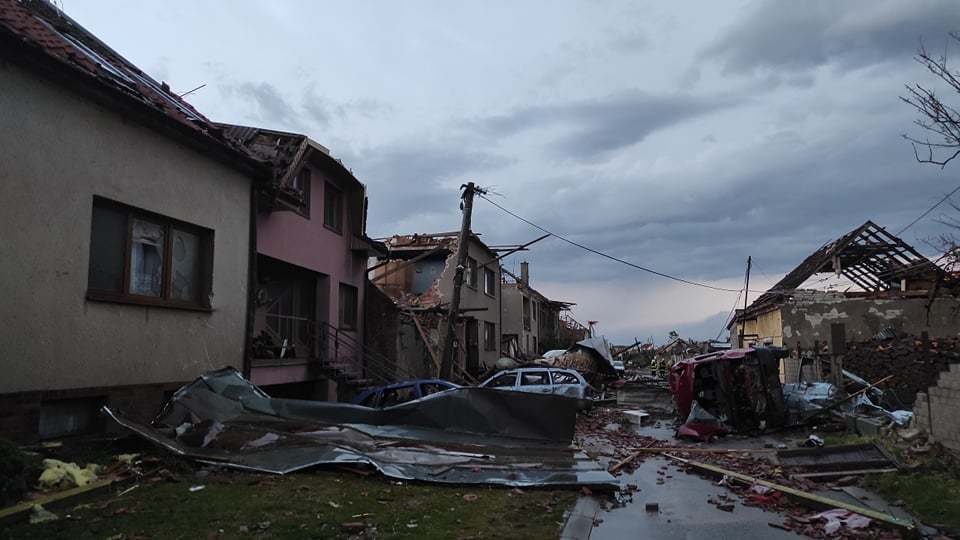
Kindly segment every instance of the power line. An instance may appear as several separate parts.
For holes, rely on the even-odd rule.
[[[924,218],[930,213],[953,195],[959,191],[960,191],[960,184],[957,187],[932,206],[911,222],[897,233],[898,237],[900,235]]]
[[[719,340],[723,332],[727,327],[732,318],[739,303],[740,297],[742,293],[742,289],[739,295],[738,294],[728,315],[725,319],[722,327],[718,333],[716,339]]]
[[[664,273],[632,263],[576,242],[553,232],[514,213],[493,201],[484,195],[477,193],[479,197],[513,217],[529,225],[555,237],[567,243],[584,250],[642,271],[668,279],[687,284],[718,291],[734,293],[738,293],[742,290],[714,286],[707,284],[689,280]]]

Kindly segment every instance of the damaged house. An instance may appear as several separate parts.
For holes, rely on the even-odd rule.
[[[728,327],[735,343],[743,332],[744,346],[765,343],[790,349],[790,356],[783,361],[781,375],[787,383],[799,381],[803,362],[803,380],[820,380],[825,364],[820,358],[842,353],[848,343],[905,334],[932,338],[956,336],[960,303],[952,293],[956,279],[900,239],[869,221],[817,250],[744,310],[738,310]],[[831,279],[836,283],[827,289],[822,285]]]
[[[366,266],[368,257],[384,253],[365,234],[366,187],[323,146],[304,135],[254,127],[220,124],[226,137],[273,167],[272,181],[258,191],[256,281],[252,357],[245,368],[254,384],[268,388],[274,395],[337,400],[337,383],[347,387],[391,380],[380,358],[364,352],[364,319],[361,311],[366,293]]]
[[[566,302],[552,301],[530,286],[529,262],[520,262],[520,276],[516,276],[502,268],[505,277],[502,286],[502,316],[501,349],[503,355],[515,358],[536,358],[544,352],[553,349],[565,349],[581,338],[564,341],[561,337],[561,314],[569,310],[574,304]]]
[[[121,408],[135,417],[150,418],[169,393],[206,370],[243,361],[247,334],[253,198],[258,183],[269,180],[269,170],[223,136],[223,132],[163,83],[153,79],[48,2],[1,0],[0,9],[0,179],[7,194],[0,215],[4,254],[0,267],[0,342],[3,346],[0,386],[0,433],[21,440],[56,437],[96,429],[101,404]]]
[[[369,327],[376,335],[371,346],[386,357],[395,360],[399,378],[434,377],[439,373],[443,332],[456,269],[456,254],[459,242],[457,232],[428,234],[399,235],[386,239],[387,254],[369,269],[369,277],[380,293],[370,294],[366,307]],[[496,253],[484,244],[476,234],[471,234],[469,241],[455,345],[458,357],[455,369],[455,378],[469,381],[494,367],[500,355],[501,275]]]

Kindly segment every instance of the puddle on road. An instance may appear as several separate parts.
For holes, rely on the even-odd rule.
[[[758,539],[799,538],[796,534],[771,527],[769,523],[782,523],[784,518],[780,514],[753,507],[743,506],[733,493],[705,478],[684,472],[664,458],[650,458],[643,462],[631,473],[620,476],[621,485],[633,484],[639,487],[638,491],[625,495],[622,506],[599,512],[597,517],[601,522],[590,534],[590,540],[617,540],[625,538],[688,539]],[[707,502],[707,499],[721,495],[728,496],[735,506],[733,512],[726,512]],[[647,503],[654,503],[659,507],[656,512],[646,510]],[[663,478],[664,484],[657,484],[657,478]],[[658,475],[665,468],[665,474]]]

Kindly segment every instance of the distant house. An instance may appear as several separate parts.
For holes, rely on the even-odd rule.
[[[169,392],[207,370],[228,364],[243,365],[248,332],[249,280],[253,225],[252,202],[256,182],[268,180],[270,170],[224,138],[222,131],[161,82],[155,81],[48,2],[1,0],[0,15],[0,179],[5,195],[0,205],[2,257],[0,261],[0,434],[25,439],[48,438],[96,428],[99,405],[107,404],[143,421],[152,417]]]
[[[382,245],[369,239],[365,232],[366,191],[364,185],[324,147],[305,135],[252,127],[220,124],[227,138],[273,167],[273,180],[259,191],[257,220],[256,301],[253,356],[249,370],[251,380],[276,394],[336,400],[336,388],[329,383],[361,384],[380,378],[376,359],[364,353],[364,320],[362,308],[366,294],[366,268],[368,257],[385,254]]]
[[[501,302],[502,320],[502,350],[504,355],[518,358],[534,358],[550,349],[565,349],[584,337],[576,336],[561,336],[565,326],[560,314],[569,310],[574,304],[566,302],[552,301],[531,286],[528,262],[520,262],[520,276],[516,276],[504,269],[503,297]]]
[[[456,269],[456,253],[459,242],[457,232],[430,234],[398,235],[386,240],[387,253],[370,271],[370,279],[383,294],[370,297],[376,303],[368,306],[370,316],[377,319],[370,323],[378,335],[378,347],[382,354],[396,360],[400,378],[436,376],[442,361],[442,337]],[[475,235],[471,235],[462,291],[456,343],[458,357],[456,378],[469,380],[494,367],[500,353],[501,276],[496,254]]]
[[[728,326],[732,343],[737,343],[742,331],[745,346],[764,343],[790,348],[791,356],[783,360],[782,376],[786,382],[797,382],[801,359],[809,358],[818,362],[821,356],[848,342],[901,334],[919,335],[925,333],[932,338],[958,335],[960,302],[956,299],[957,279],[902,240],[872,222],[867,222],[818,249],[744,310],[738,310]],[[821,374],[813,362],[806,364],[806,380],[818,379]]]
[[[681,338],[672,332],[672,338],[666,343],[656,348],[653,352],[653,359],[651,363],[651,368],[657,370],[658,373],[665,374],[667,370],[678,362],[685,359],[707,352],[708,348],[707,344],[688,339]]]

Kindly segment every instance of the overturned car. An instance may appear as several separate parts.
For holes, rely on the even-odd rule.
[[[784,425],[786,421],[786,409],[779,374],[780,360],[788,355],[786,349],[774,347],[734,349],[701,355],[678,362],[671,368],[669,380],[679,418],[685,421],[677,430],[677,435],[705,440],[713,436],[730,432],[753,432]]]

